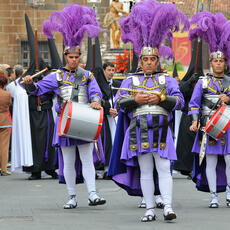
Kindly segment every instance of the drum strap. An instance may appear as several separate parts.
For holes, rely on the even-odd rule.
[[[82,68],[78,67],[78,68],[75,79],[73,86],[71,98],[72,101],[78,102],[79,86],[81,85],[84,73],[84,70]]]
[[[130,150],[135,151],[137,150],[137,146],[136,131],[136,118],[133,118],[130,123],[129,129],[130,127],[129,134],[130,138],[129,142],[130,146]]]
[[[158,146],[159,130],[159,115],[155,116],[157,115],[153,115],[152,117],[153,129],[153,142],[152,146],[153,148],[157,148]]]
[[[160,145],[160,149],[165,149],[166,147],[166,141],[168,128],[168,124],[169,124],[167,116],[163,116],[163,123],[161,136]]]
[[[141,148],[146,149],[148,149],[149,148],[149,144],[148,129],[147,115],[141,115],[139,116],[140,122],[140,126],[141,142]]]

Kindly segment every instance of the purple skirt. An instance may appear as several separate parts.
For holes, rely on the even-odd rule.
[[[129,143],[129,127],[126,131],[122,149],[121,156],[121,161],[128,166],[138,166],[137,157],[137,156],[151,152],[156,152],[163,158],[168,159],[172,161],[177,159],[177,157],[172,135],[170,128],[168,128],[168,131],[166,141],[166,148],[164,149],[160,149],[160,139],[162,131],[162,129],[159,130],[158,146],[157,148],[153,148],[151,147],[153,142],[153,131],[152,129],[148,129],[149,143],[150,147],[149,149],[145,149],[141,148],[140,128],[136,127],[138,151],[134,151],[130,150]]]
[[[221,140],[219,140],[214,144],[216,145],[210,145],[208,144],[209,136],[207,136],[207,144],[205,153],[207,154],[224,155],[230,154],[230,129],[228,129],[225,135],[225,143],[224,147],[221,143]],[[199,154],[200,152],[199,138],[199,134],[197,133],[194,144],[192,150],[193,153]]]

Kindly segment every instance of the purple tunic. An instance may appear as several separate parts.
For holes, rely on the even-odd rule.
[[[216,170],[217,176],[217,192],[222,192],[226,190],[226,184],[227,186],[225,171],[225,166],[226,168],[225,162],[223,156],[230,153],[230,129],[228,129],[225,135],[225,145],[221,145],[221,140],[216,141],[214,145],[209,145],[208,141],[210,136],[207,136],[207,144],[205,154],[211,154],[218,155],[218,161]],[[198,132],[197,132],[194,144],[192,150],[193,153],[195,153],[195,157],[193,173],[193,180],[196,184],[197,189],[201,191],[209,192],[209,188],[206,176],[206,162],[204,159],[200,167],[199,164],[199,157],[200,149],[199,140],[199,136]],[[197,82],[197,83],[190,101],[189,106],[189,110],[188,115],[195,114],[199,114],[202,107],[202,96],[204,95],[202,87],[202,80]],[[208,85],[207,94],[212,95],[219,95],[223,85],[223,79],[213,77],[212,75],[208,75]],[[227,92],[227,95],[230,96],[230,92]]]
[[[195,114],[199,114],[202,106],[202,95],[203,97],[202,80],[198,81],[192,95],[189,105],[189,110],[188,115]],[[225,141],[226,139],[225,146],[221,145],[221,140],[218,140],[214,145],[210,145],[208,144],[209,136],[207,136],[207,141],[206,154],[225,155],[230,153],[230,129],[228,129],[226,133]],[[223,82],[223,79],[218,79],[211,76],[208,76],[208,93],[206,94],[213,95],[220,94]],[[199,154],[200,152],[199,137],[198,133],[197,133],[193,147],[192,152]],[[230,96],[230,92],[227,92],[227,95]]]
[[[82,140],[65,137],[60,137],[58,133],[59,123],[59,116],[57,116],[55,124],[53,140],[53,146],[57,147],[59,158],[59,183],[65,183],[65,180],[63,172],[64,163],[63,161],[62,152],[60,146],[65,146],[78,145],[90,143]],[[53,91],[57,95],[61,94],[58,85],[56,73],[53,73],[46,76],[40,81],[35,85],[36,89],[33,93],[39,96],[44,94],[47,92]],[[88,94],[89,100],[96,97],[101,100],[102,96],[100,89],[93,75],[88,71],[84,70],[84,73],[82,79],[81,86],[88,85]],[[63,85],[66,86],[73,85],[75,80],[73,73],[69,71],[62,67],[60,74],[63,80]],[[83,183],[82,171],[82,167],[78,151],[78,148],[76,148],[76,159],[75,163],[76,177],[76,183]],[[60,113],[61,109],[57,103],[55,107],[57,113]]]
[[[168,127],[168,131],[166,141],[166,148],[161,150],[160,145],[160,139],[162,131],[162,128],[159,128],[158,148],[152,148],[153,138],[153,128],[148,128],[149,145],[149,149],[143,149],[141,146],[141,138],[140,129],[137,125],[136,130],[137,140],[137,144],[138,150],[134,151],[130,150],[129,141],[129,127],[126,131],[121,156],[121,160],[127,163],[127,165],[134,166],[137,164],[136,157],[142,154],[152,152],[156,152],[163,158],[171,160],[176,160],[177,158],[176,152],[172,135],[170,127]],[[178,84],[176,80],[166,74],[165,79],[167,95],[172,96],[176,96],[176,104],[172,111],[179,109],[184,106],[184,100],[181,92],[180,92]],[[159,76],[155,74],[153,78],[149,77],[142,76],[139,78],[140,84],[137,88],[138,90],[149,91],[160,91],[159,82]],[[121,88],[132,88],[132,79],[128,78],[122,82]],[[129,92],[121,90],[116,96],[115,101],[120,100],[118,99],[122,97],[120,95],[128,94]],[[152,127],[152,115],[148,114],[147,117],[148,127]],[[163,117],[164,116],[160,115],[159,122],[159,126],[163,126]],[[133,114],[131,111],[127,116],[132,120]],[[168,121],[172,120],[172,115],[170,112],[168,116]],[[139,116],[137,116],[137,124],[139,124]]]
[[[56,73],[53,73],[46,76],[40,81],[36,84],[36,89],[35,93],[39,96],[51,91],[55,92],[55,94],[59,95],[60,93],[56,76]],[[82,81],[81,86],[83,86],[88,84],[88,90],[89,100],[97,96],[100,100],[102,97],[102,95],[99,87],[95,79],[92,74],[91,75],[89,71],[84,70],[83,80]],[[78,145],[88,143],[88,142],[77,139],[70,138],[66,137],[60,137],[58,134],[59,120],[59,116],[57,116],[56,119],[54,131],[53,142],[53,146],[65,146]],[[66,69],[60,69],[63,71],[61,74],[63,81],[63,85],[66,86],[73,85],[75,79],[74,74],[70,72],[65,70]],[[56,112],[60,113],[60,109],[58,104],[55,105]]]
[[[162,157],[170,160],[177,160],[172,134],[170,128],[168,128],[167,136],[166,141],[166,149],[160,149],[160,142],[162,130],[161,126],[159,129],[158,148],[152,148],[153,137],[152,120],[152,116],[147,114],[148,126],[148,130],[146,130],[148,133],[149,144],[150,148],[146,149],[141,148],[141,143],[140,128],[136,126],[137,144],[138,150],[134,151],[130,150],[129,141],[129,121],[133,116],[132,112],[125,114],[125,111],[121,110],[119,113],[117,126],[114,145],[113,148],[108,172],[108,176],[111,176],[114,181],[122,188],[126,190],[129,195],[136,196],[143,196],[141,189],[140,182],[140,171],[137,156],[147,153],[156,151]],[[167,92],[167,95],[176,97],[176,106],[171,110],[179,109],[184,106],[184,99],[181,92],[180,92],[178,84],[176,80],[166,75],[165,78],[165,84]],[[143,90],[153,91],[160,91],[159,80],[159,74],[155,74],[152,78],[143,76],[139,76],[140,82],[138,89]],[[121,88],[132,88],[132,79],[127,77],[122,83]],[[159,192],[157,173],[154,169],[155,195],[161,194]],[[122,94],[129,94],[129,92],[121,90],[120,93],[118,92],[115,98],[116,102],[117,103]],[[172,120],[172,115],[171,112],[168,116],[168,121]],[[160,115],[159,126],[162,124],[162,115]],[[139,122],[139,118],[137,115],[137,123]]]

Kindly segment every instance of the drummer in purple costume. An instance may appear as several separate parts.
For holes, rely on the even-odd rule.
[[[130,195],[136,195],[140,185],[146,205],[146,211],[141,220],[143,222],[153,221],[156,217],[154,207],[153,197],[155,189],[153,175],[155,166],[159,176],[159,188],[163,199],[164,207],[163,215],[165,220],[171,220],[176,219],[176,215],[172,208],[172,190],[173,184],[170,166],[172,161],[177,159],[172,134],[169,125],[172,118],[172,111],[183,107],[184,100],[179,88],[177,81],[165,73],[157,72],[159,61],[158,49],[167,31],[170,33],[170,29],[173,24],[167,25],[167,19],[170,15],[174,19],[169,23],[175,23],[175,30],[179,29],[176,25],[179,19],[178,12],[173,4],[161,4],[151,0],[139,2],[133,6],[130,16],[121,20],[122,38],[124,42],[131,41],[134,47],[135,53],[139,56],[142,72],[129,76],[124,80],[115,98],[117,108],[128,116],[131,121],[124,135],[124,140],[121,152],[120,161],[126,166],[121,166],[125,168],[124,173],[114,173],[112,178],[118,185],[127,190]],[[151,34],[152,40],[141,32],[139,28]],[[159,32],[158,26],[165,23],[164,31]],[[113,157],[117,154],[113,151],[113,155],[110,162],[111,169],[113,166]],[[157,32],[161,33],[160,40],[156,40]],[[162,94],[165,89],[165,98],[158,94],[161,90]],[[142,39],[142,43],[137,45],[138,40]],[[163,17],[162,12],[167,12]],[[189,22],[185,20],[186,26]],[[146,41],[152,41],[147,44]],[[136,93],[135,90],[141,90]],[[117,132],[116,136],[120,135]],[[154,94],[147,94],[150,92]],[[109,176],[111,171],[109,169]],[[133,24],[136,23],[137,27]],[[117,130],[120,130],[118,126]]]
[[[36,84],[33,84],[32,78],[30,76],[26,76],[24,80],[27,85],[27,90],[36,95],[42,95],[47,92],[54,91],[58,96],[58,102],[56,105],[56,111],[58,115],[56,121],[53,142],[53,146],[60,147],[61,153],[59,161],[59,167],[63,167],[64,179],[66,183],[68,192],[70,199],[64,206],[65,209],[77,208],[77,203],[75,183],[79,178],[79,172],[82,173],[87,186],[89,196],[88,203],[90,206],[101,205],[106,202],[104,198],[100,198],[96,193],[95,178],[95,171],[92,154],[93,148],[93,144],[82,140],[65,137],[60,137],[58,134],[59,118],[62,107],[66,100],[79,101],[81,100],[78,89],[85,90],[86,94],[88,94],[88,98],[82,98],[88,100],[92,108],[97,109],[101,108],[100,104],[102,96],[98,85],[92,73],[79,67],[80,57],[81,53],[79,45],[84,36],[84,32],[78,33],[82,26],[88,33],[91,38],[97,36],[99,28],[96,19],[96,15],[93,9],[75,4],[65,7],[63,11],[55,12],[51,15],[50,19],[43,24],[43,30],[46,36],[50,37],[52,32],[57,30],[62,33],[64,40],[66,46],[64,52],[66,63],[65,68],[61,68],[55,73],[48,75]],[[54,29],[53,24],[54,21],[61,24],[58,29]],[[73,35],[70,41],[66,38],[66,34],[72,34]],[[67,19],[63,21],[63,17],[68,16]],[[61,163],[62,158],[63,156],[64,166]],[[61,20],[58,22],[58,14]],[[59,176],[63,175],[59,170]],[[74,39],[74,34],[78,39]],[[80,14],[81,18],[77,18]],[[70,27],[68,23],[72,24]],[[69,29],[71,31],[64,31]],[[77,167],[75,172],[76,165]]]
[[[228,39],[230,34],[228,30],[230,29],[230,21],[227,21],[221,13],[214,15],[208,12],[202,12],[192,17],[192,23],[203,25],[203,22],[210,22],[210,28],[216,27],[215,31],[219,31],[220,34],[216,33],[212,38],[221,38],[218,43],[216,42],[212,43],[212,39],[209,40],[210,52],[210,62],[213,72],[212,74],[208,74],[198,81],[189,104],[189,115],[191,115],[193,121],[190,130],[195,132],[199,130],[196,136],[192,151],[196,154],[193,179],[196,184],[197,189],[201,191],[210,192],[211,196],[211,200],[209,206],[211,208],[218,208],[219,204],[217,192],[222,192],[226,191],[227,206],[230,207],[230,130],[228,129],[224,136],[219,140],[217,141],[209,135],[207,138],[207,144],[206,149],[204,149],[206,156],[200,167],[199,164],[198,155],[200,152],[202,137],[201,129],[206,125],[207,121],[220,105],[222,103],[230,105],[230,77],[225,75],[224,72],[226,65],[227,57],[229,57],[229,45],[223,45],[229,43]],[[190,31],[190,38],[194,40],[198,36],[204,39],[211,35],[209,34],[211,30],[197,26],[196,28]],[[200,112],[202,117],[199,119]],[[219,98],[219,103],[217,103]]]

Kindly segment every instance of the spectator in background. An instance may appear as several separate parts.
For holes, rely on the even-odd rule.
[[[109,164],[111,153],[113,143],[115,135],[116,126],[116,122],[115,118],[117,115],[117,111],[114,107],[113,99],[117,91],[117,90],[111,88],[114,87],[119,88],[121,84],[121,82],[113,79],[113,76],[115,72],[115,68],[113,63],[109,62],[105,62],[103,65],[103,72],[101,68],[96,68],[95,73],[95,77],[103,95],[102,104],[104,111],[104,115],[103,128],[101,132],[102,141],[105,155],[105,164],[103,168],[108,166]],[[106,171],[103,176],[106,177]]]
[[[22,171],[22,166],[33,166],[32,148],[31,139],[30,124],[29,109],[28,100],[28,96],[25,90],[19,83],[21,79],[23,72],[23,67],[19,65],[14,66],[16,78],[11,83],[7,85],[6,90],[10,92],[13,100],[12,104],[13,109],[11,114],[13,119],[12,122],[12,128],[11,151],[11,171]],[[26,139],[24,136],[26,133]]]
[[[13,68],[11,67],[10,67],[6,69],[7,75],[8,73],[9,82],[13,81],[15,78],[15,72]]]
[[[10,67],[10,65],[6,64],[0,64],[0,69],[6,70],[6,69]]]
[[[4,90],[8,82],[7,74],[4,71],[0,70],[0,154],[1,174],[2,176],[6,176],[11,175],[11,173],[7,171],[8,156],[9,146],[11,125],[11,121],[8,113],[9,107],[11,103],[11,93],[7,92]]]
[[[14,66],[15,78],[13,79],[15,83],[16,84],[15,80],[19,78],[23,75],[24,71],[23,66],[17,64],[17,65]]]

